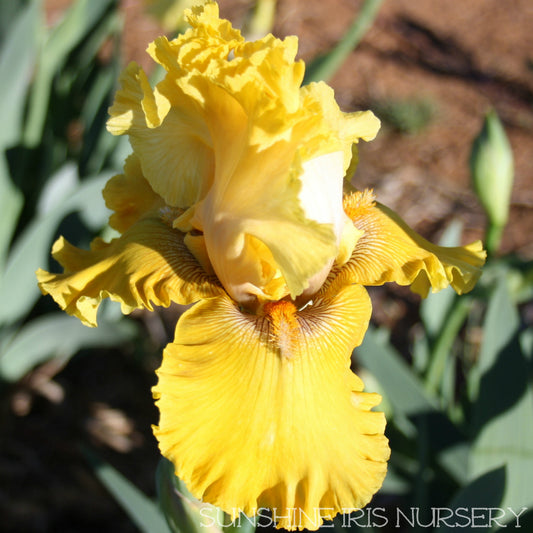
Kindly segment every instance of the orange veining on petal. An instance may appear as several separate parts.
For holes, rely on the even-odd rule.
[[[294,353],[294,346],[300,331],[300,325],[297,319],[297,308],[291,301],[281,300],[283,301],[268,302],[264,304],[263,311],[271,326],[271,341],[275,343],[282,357],[291,358]]]
[[[358,191],[346,194],[343,199],[343,209],[347,216],[352,220],[358,217],[361,213],[375,206],[375,197],[373,189],[366,189],[363,191]]]

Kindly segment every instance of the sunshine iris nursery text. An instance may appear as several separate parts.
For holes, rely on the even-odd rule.
[[[459,507],[455,508],[441,507],[435,507],[428,509],[413,507],[406,509],[397,508],[392,510],[381,507],[366,507],[368,508],[352,511],[347,509],[336,525],[342,527],[403,528],[407,526],[427,528],[487,528],[498,527],[521,528],[520,518],[528,510],[525,506],[519,509],[492,507]],[[317,508],[309,514],[298,508],[289,508],[280,513],[278,509],[259,508],[256,513],[256,517],[250,518],[241,513],[239,509],[234,510],[238,517],[229,524],[223,523],[212,515],[212,509],[206,507],[199,510],[202,518],[201,527],[240,527],[248,522],[254,524],[258,527],[267,527],[274,526],[281,518],[288,519],[296,527],[305,521],[313,521],[313,515],[318,528],[321,522],[321,517],[330,510],[332,514],[335,509]],[[322,527],[334,527],[333,522],[326,522]]]

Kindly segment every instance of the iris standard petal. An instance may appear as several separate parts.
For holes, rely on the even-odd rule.
[[[213,174],[213,159],[210,134],[195,101],[174,87],[172,103],[158,88],[152,90],[143,70],[132,62],[120,77],[121,88],[117,91],[114,103],[109,111],[111,116],[107,124],[108,131],[116,135],[127,133],[131,144],[141,163],[143,173],[153,189],[171,206],[183,208],[188,207],[200,199],[208,188]]]
[[[261,315],[245,314],[226,296],[200,302],[182,316],[177,326],[175,341],[166,348],[154,393],[160,412],[160,424],[155,430],[163,454],[174,462],[177,473],[195,496],[220,507],[235,517],[240,511],[252,516],[263,508],[269,508],[280,527],[291,529],[317,529],[323,519],[364,506],[381,485],[385,475],[389,449],[384,433],[385,420],[383,414],[369,410],[380,401],[380,395],[362,392],[363,383],[350,369],[350,356],[354,347],[361,342],[370,316],[370,302],[364,287],[349,284],[336,294],[320,294],[311,304],[299,312],[289,301],[267,302]]]
[[[372,191],[368,191],[345,194],[345,211],[357,229],[363,232],[356,245],[350,259],[342,268],[339,275],[344,283],[348,279],[355,283],[366,285],[380,285],[386,282],[395,282],[401,285],[411,285],[411,290],[425,298],[431,288],[434,293],[450,285],[460,294],[470,291],[480,276],[486,255],[480,241],[459,247],[443,247],[432,244],[413,231],[399,216],[385,206],[375,203]]]
[[[380,120],[370,111],[361,111],[350,113],[345,113],[340,110],[336,102],[333,89],[323,82],[309,84],[301,88],[302,98],[310,100],[305,107],[312,105],[312,102],[318,102],[320,106],[319,114],[328,124],[330,131],[334,131],[340,142],[339,149],[342,149],[344,156],[344,170],[350,178],[355,171],[357,164],[357,151],[356,147],[359,140],[370,141],[374,139],[380,128]]]
[[[229,148],[225,140],[229,135],[213,134],[216,166],[214,183],[206,197],[196,208],[193,224],[204,232],[208,252],[217,275],[230,295],[239,302],[247,303],[258,295],[268,299],[277,299],[289,294],[294,298],[304,292],[315,292],[321,284],[339,251],[341,236],[344,231],[344,214],[341,207],[342,187],[345,168],[344,149],[372,130],[374,134],[379,122],[372,120],[373,115],[345,116],[334,102],[332,91],[316,91],[304,90],[302,94],[302,105],[298,120],[293,117],[287,140],[272,143],[268,148],[251,146],[244,138],[233,136]],[[284,293],[270,291],[268,285],[270,278],[261,279],[261,271],[269,272],[279,270],[285,280],[286,288]],[[256,258],[252,249],[244,249],[250,236],[267,246],[268,253]],[[361,131],[357,135],[353,126],[361,121]],[[347,136],[338,135],[344,128],[351,131]],[[235,151],[235,158],[227,158],[230,150]],[[291,246],[282,244],[290,239]]]
[[[122,236],[107,243],[98,238],[94,240],[90,250],[82,250],[70,244],[62,237],[55,242],[52,252],[53,256],[65,270],[62,274],[54,274],[38,269],[37,276],[41,291],[45,294],[50,294],[63,310],[77,317],[86,325],[95,326],[97,311],[102,299],[107,297],[121,303],[123,313],[128,313],[137,308],[153,309],[153,305],[168,306],[173,302],[188,304],[203,298],[220,294],[222,290],[214,276],[208,276],[191,254],[183,241],[184,234],[172,228],[164,220],[164,209],[162,214],[158,211],[134,223]]]
[[[290,294],[295,297],[303,292],[309,285],[309,280],[331,262],[337,254],[338,244],[331,217],[331,224],[322,224],[306,216],[299,196],[302,188],[299,176],[304,173],[302,168],[293,161],[295,149],[285,143],[284,147],[273,146],[259,153],[251,150],[241,158],[230,180],[216,180],[207,197],[197,206],[193,223],[203,229],[208,253],[217,276],[230,295],[237,301],[246,304],[254,300],[256,295],[266,299],[278,299]],[[283,276],[285,288],[274,293],[270,292],[269,283],[273,278],[278,279],[277,272]],[[333,181],[337,178],[342,182],[341,176],[329,176]],[[327,187],[328,175],[322,177]],[[339,186],[339,211],[341,210]]]

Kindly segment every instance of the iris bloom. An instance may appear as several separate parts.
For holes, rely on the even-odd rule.
[[[422,296],[450,285],[460,293],[472,289],[485,257],[479,242],[459,248],[440,248],[429,243],[409,229],[393,212],[375,202],[371,191],[353,191],[344,176],[354,173],[357,140],[372,140],[380,124],[371,112],[342,113],[335,102],[333,92],[324,82],[301,86],[305,65],[294,61],[298,42],[293,36],[282,41],[271,36],[249,43],[227,21],[219,19],[217,4],[211,3],[187,13],[192,28],[172,42],[161,36],[147,50],[167,73],[153,90],[141,68],[131,63],[123,74],[107,127],[112,134],[128,134],[133,150],[121,174],[110,179],[103,192],[106,204],[113,211],[109,224],[122,235],[108,243],[96,238],[89,251],[78,249],[61,238],[53,246],[53,256],[64,268],[62,275],[38,271],[41,290],[51,295],[62,308],[89,326],[95,326],[98,305],[106,296],[121,303],[124,313],[140,308],[196,303],[179,318],[174,339],[165,349],[154,393],[161,416],[155,431],[163,455],[173,461],[177,473],[194,495],[234,515],[240,511],[252,516],[263,508],[272,508],[279,527],[316,529],[324,519],[365,506],[383,483],[389,454],[384,415],[371,409],[380,402],[379,394],[363,392],[363,381],[349,369],[352,350],[361,343],[370,318],[371,304],[365,287],[392,281],[410,287]]]

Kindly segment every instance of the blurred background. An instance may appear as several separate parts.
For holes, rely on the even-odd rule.
[[[179,32],[176,16],[164,16],[166,2],[153,0],[9,0],[0,3],[0,147],[3,153],[0,169],[0,531],[22,533],[111,531],[118,533],[139,531],[139,527],[109,493],[90,458],[92,451],[150,498],[155,496],[154,473],[160,458],[150,426],[158,421],[150,393],[163,348],[171,337],[180,309],[172,308],[155,313],[137,312],[125,320],[113,305],[104,308],[98,330],[90,330],[59,311],[50,298],[41,298],[33,274],[38,267],[58,270],[48,252],[59,233],[83,248],[96,235],[106,236],[107,213],[100,192],[107,178],[120,171],[129,143],[106,132],[105,123],[120,72],[132,59],[157,76],[145,47],[158,35]],[[400,396],[410,395],[411,378],[422,383],[414,388],[457,428],[463,452],[475,450],[482,431],[468,435],[469,416],[483,391],[483,375],[477,361],[498,342],[487,336],[487,305],[493,309],[494,323],[503,324],[495,309],[503,309],[514,321],[501,327],[511,332],[501,348],[507,350],[513,338],[521,345],[519,360],[508,355],[508,366],[525,381],[500,390],[508,413],[525,398],[531,400],[531,329],[533,318],[531,262],[533,257],[533,4],[530,0],[447,2],[435,0],[384,0],[368,31],[329,81],[343,111],[372,109],[383,122],[377,140],[360,146],[360,163],[353,182],[357,188],[373,187],[379,201],[397,211],[409,224],[429,240],[465,243],[484,238],[487,218],[470,182],[469,157],[488,110],[495,110],[507,133],[514,159],[514,181],[507,224],[486,283],[454,326],[445,321],[456,312],[451,304],[442,301],[424,309],[410,290],[391,285],[373,290],[375,345],[365,344],[354,362],[381,393],[387,379],[369,365],[378,345],[404,364],[408,383],[399,385]],[[388,484],[376,505],[421,504],[425,488],[437,504],[445,503],[473,480],[460,478],[461,458],[449,469],[429,463],[418,469],[424,425],[413,424],[411,431],[385,391],[393,449],[399,449]],[[273,5],[272,32],[279,37],[298,35],[300,55],[307,63],[327,53],[343,38],[364,3],[358,0],[277,0]],[[255,1],[219,0],[221,15],[252,34]],[[511,497],[510,485],[519,493],[526,489],[508,472],[507,482],[491,477],[504,502],[528,505]],[[455,360],[452,370],[432,370],[431,359],[443,344]],[[523,442],[530,458],[515,467],[531,474],[532,441],[526,430]],[[519,423],[532,426],[531,404],[517,415]],[[495,289],[499,279],[509,281],[510,297]],[[471,393],[471,370],[476,376],[477,392]],[[438,331],[453,332],[442,341]],[[479,468],[475,475],[494,470]],[[419,480],[430,471],[429,481]],[[270,27],[268,16],[261,27]]]

